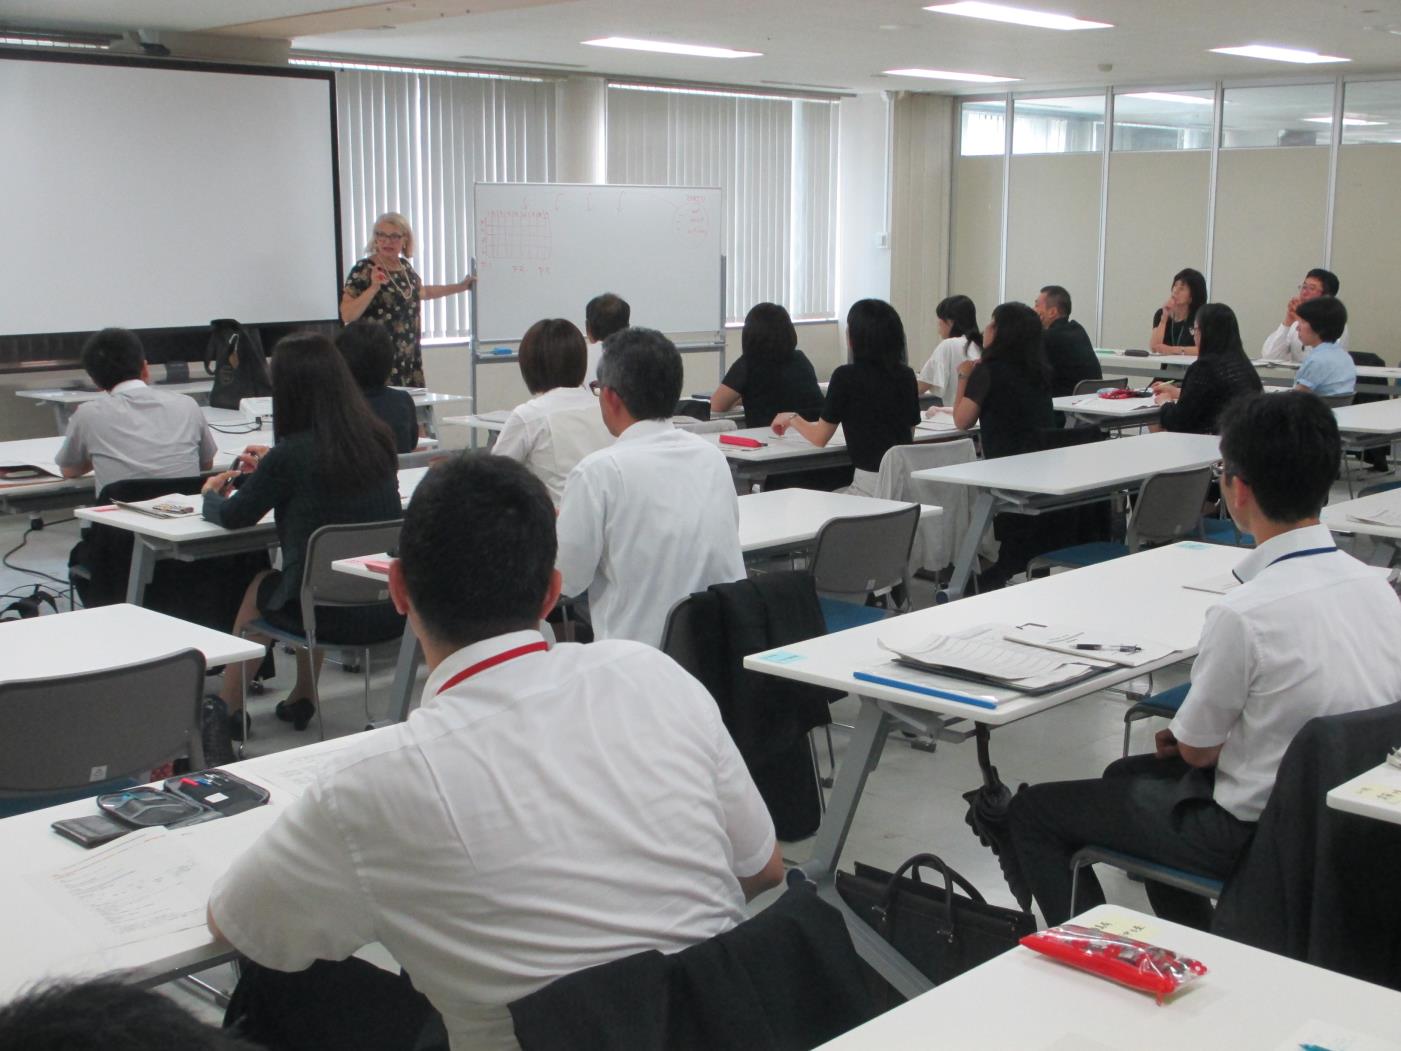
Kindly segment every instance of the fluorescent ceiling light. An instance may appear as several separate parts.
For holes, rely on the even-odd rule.
[[[1067,15],[1021,8],[972,0],[962,0],[962,2],[939,4],[925,7],[926,11],[963,16],[1033,27],[1058,30],[1075,30],[1113,28],[1113,24],[1081,19]]]
[[[1341,123],[1345,126],[1383,126],[1388,122],[1382,121],[1373,121],[1360,118],[1344,116]],[[1330,117],[1313,117],[1309,118],[1303,118],[1304,122],[1332,125],[1333,119]]]
[[[1253,44],[1248,46],[1215,48],[1210,50],[1217,53],[1269,60],[1302,64],[1349,62],[1348,58],[1321,54],[1305,50],[1266,45]]]
[[[742,51],[719,47],[618,37],[609,37],[583,41],[585,45],[700,57],[723,58],[741,58],[762,56],[762,52]]]
[[[1184,94],[1164,92],[1140,92],[1136,93],[1126,93],[1118,97],[1157,102],[1188,104],[1210,106],[1214,105],[1214,99]]]
[[[884,70],[886,75],[914,77],[930,79],[984,83],[1010,82],[1020,80],[1017,78],[975,73],[958,72],[917,68]]]

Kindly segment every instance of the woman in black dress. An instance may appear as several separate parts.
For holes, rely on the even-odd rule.
[[[854,471],[850,492],[873,496],[882,458],[892,446],[912,443],[914,426],[920,421],[916,376],[906,362],[906,341],[901,319],[891,304],[872,298],[855,302],[847,315],[847,338],[853,361],[833,371],[819,420],[811,423],[795,410],[777,414],[772,422],[772,431],[782,436],[791,425],[815,446],[826,446],[841,424]]]
[[[1206,302],[1207,290],[1204,276],[1196,269],[1186,268],[1174,275],[1169,297],[1153,316],[1150,349],[1153,353],[1195,355],[1196,351],[1191,334],[1197,312]]]
[[[1198,312],[1194,329],[1199,358],[1186,371],[1180,387],[1162,381],[1153,385],[1157,404],[1161,406],[1159,424],[1160,430],[1209,434],[1217,434],[1219,417],[1226,406],[1237,397],[1262,393],[1262,381],[1244,351],[1236,316],[1230,307],[1219,303],[1207,304]]]
[[[793,406],[805,420],[816,421],[824,404],[812,364],[797,346],[797,332],[786,309],[775,303],[759,303],[747,313],[743,326],[741,356],[730,368],[711,398],[711,412],[725,412],[742,401],[745,427],[767,427],[779,412]]]
[[[284,568],[260,572],[249,584],[232,629],[235,634],[260,617],[281,628],[303,630],[299,596],[307,545],[312,534],[323,525],[388,521],[402,517],[394,440],[387,426],[372,413],[340,353],[325,336],[305,334],[283,338],[275,349],[272,363],[274,446],[250,446],[240,458],[240,468],[210,476],[203,489],[203,517],[230,529],[252,526],[273,510]],[[347,644],[388,636],[402,619],[389,602],[367,609],[328,609],[318,612],[318,632]],[[297,681],[287,700],[277,705],[278,716],[303,730],[314,713],[310,686],[317,661],[301,649],[297,659]],[[231,713],[238,713],[243,697],[243,679],[261,662],[254,660],[227,665],[220,695]],[[232,721],[236,736],[242,732],[241,716]]]
[[[410,263],[415,247],[413,231],[404,215],[390,212],[382,215],[374,222],[372,239],[365,249],[365,256],[356,263],[346,280],[340,305],[341,320],[347,324],[363,317],[384,323],[394,341],[397,353],[389,382],[395,386],[424,387],[421,344],[421,302],[464,292],[475,286],[476,277],[466,276],[459,283],[444,285],[425,285]]]

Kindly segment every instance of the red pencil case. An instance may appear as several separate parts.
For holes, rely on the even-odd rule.
[[[750,437],[726,433],[721,433],[718,439],[722,443],[747,448],[758,448],[763,447],[765,443]]]

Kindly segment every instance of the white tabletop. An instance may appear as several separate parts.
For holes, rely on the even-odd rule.
[[[1327,805],[1331,808],[1396,824],[1401,824],[1401,768],[1384,763],[1329,791],[1326,797]]]
[[[441,422],[445,424],[461,425],[494,432],[500,432],[512,411],[503,409],[479,414],[448,416],[443,418]]]
[[[1340,431],[1345,435],[1378,435],[1401,434],[1401,399],[1389,399],[1382,401],[1377,401],[1338,407],[1333,410]]]
[[[0,852],[7,860],[0,872],[0,954],[0,1002],[9,999],[26,986],[45,977],[87,977],[118,969],[129,970],[123,977],[129,981],[156,981],[230,952],[227,945],[214,939],[203,923],[177,933],[118,946],[104,945],[97,931],[77,921],[41,884],[41,874],[83,859],[92,853],[52,832],[49,826],[56,819],[91,815],[97,811],[90,798],[0,820]],[[323,756],[364,739],[362,735],[353,735],[232,764],[223,767],[271,790],[270,805],[175,832],[200,863],[189,884],[207,897],[208,888],[304,789]]]
[[[257,525],[238,530],[231,530],[207,521],[198,513],[186,517],[164,519],[110,505],[75,509],[75,515],[81,519],[99,522],[143,536],[171,543],[189,543],[233,534],[266,531],[273,524],[273,513],[269,512]],[[402,503],[407,504],[419,482],[426,474],[429,467],[403,468],[398,473],[399,490]],[[198,503],[200,497],[191,497]]]
[[[1053,399],[1053,407],[1058,411],[1071,413],[1078,416],[1093,416],[1114,417],[1143,416],[1148,423],[1157,416],[1159,407],[1152,396],[1141,398],[1101,398],[1098,393],[1059,396]]]
[[[902,629],[918,626],[934,633],[951,633],[985,624],[1019,624],[1033,622],[1097,629],[1170,647],[1176,654],[1157,666],[1194,656],[1207,609],[1220,600],[1220,595],[1182,586],[1223,576],[1249,553],[1233,547],[1189,541],[1078,569],[903,615],[899,619]],[[942,680],[951,692],[1005,695],[995,711],[855,679],[853,674],[889,660],[892,655],[878,648],[877,639],[891,620],[859,627],[750,655],[743,660],[748,669],[948,715],[971,717],[995,726],[1015,720],[1143,673],[1144,669],[1119,669],[1076,686],[1033,697],[952,679]]]
[[[0,680],[30,679],[103,670],[161,656],[192,647],[202,652],[209,666],[262,656],[263,645],[136,606],[118,604],[17,621],[4,626],[4,660],[0,662]]]
[[[1334,532],[1401,539],[1401,527],[1356,520],[1352,515],[1385,510],[1389,510],[1401,515],[1401,487],[1346,501],[1330,504],[1324,507],[1320,516],[1322,523]]]
[[[1095,1051],[1129,1047],[1139,1051],[1187,1051],[1191,1049],[1297,1049],[1303,1047],[1394,1050],[1401,1010],[1401,993],[1130,910],[1106,904],[1071,920],[1087,927],[1103,922],[1122,930],[1140,924],[1145,930],[1138,938],[1199,960],[1209,971],[1160,1007],[1154,997],[1017,947],[822,1046],[824,1051],[899,1051],[937,1047],[1021,1051]]]
[[[909,507],[908,503],[849,494],[792,488],[739,496],[738,501],[740,514],[739,531],[742,550],[746,553],[760,550],[789,549],[811,542],[823,525],[834,518],[887,513]],[[921,518],[942,515],[942,508],[922,504]]]
[[[1019,493],[1066,496],[1124,485],[1160,472],[1207,466],[1219,461],[1219,440],[1212,435],[1159,432],[1100,442],[953,465],[913,472],[913,478]]]
[[[15,392],[19,397],[31,399],[53,404],[75,405],[94,399],[102,395],[103,391],[95,391],[58,388],[19,389]],[[211,378],[170,384],[160,383],[151,383],[153,387],[160,390],[191,395],[210,392],[213,382]]]

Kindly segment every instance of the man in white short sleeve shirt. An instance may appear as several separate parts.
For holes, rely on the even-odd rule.
[[[627,641],[547,646],[535,625],[559,597],[559,575],[554,569],[554,513],[544,486],[514,461],[483,454],[435,466],[413,496],[390,575],[390,594],[418,633],[430,671],[421,706],[404,723],[378,731],[329,758],[320,776],[216,885],[210,901],[210,925],[262,966],[287,971],[344,958],[370,942],[382,942],[442,1016],[455,1051],[516,1047],[507,1005],[559,976],[649,949],[672,952],[724,932],[745,919],[744,901],[782,879],[782,865],[769,815],[708,693],[668,657]],[[334,997],[307,996],[305,1010],[334,1010]]]
[[[107,394],[81,404],[69,422],[65,439],[55,459],[65,478],[76,478],[93,471],[97,493],[112,482],[130,478],[174,478],[194,476],[211,468],[218,446],[199,406],[191,397],[149,386],[149,370],[139,338],[129,330],[108,327],[89,338],[82,351],[84,371]]]
[[[658,331],[632,327],[611,337],[599,371],[599,399],[603,420],[617,441],[583,459],[567,479],[560,509],[558,567],[563,577],[563,593],[571,597],[587,592],[595,639],[624,638],[659,646],[668,611],[680,599],[715,584],[742,580],[746,574],[738,534],[738,503],[728,464],[718,448],[695,435],[675,428],[669,420],[682,388],[682,361],[676,347]]]
[[[1267,338],[1262,347],[1262,358],[1271,361],[1278,361],[1297,364],[1302,363],[1309,349],[1301,340],[1298,331],[1298,319],[1296,311],[1299,304],[1323,296],[1337,297],[1341,282],[1332,272],[1321,268],[1310,269],[1298,288],[1297,294],[1288,301],[1283,321]],[[1346,352],[1349,343],[1346,325],[1335,343]]]
[[[1131,757],[1111,764],[1101,779],[1033,785],[1014,796],[1010,816],[1015,853],[1048,924],[1057,924],[1104,899],[1090,868],[1082,869],[1075,903],[1070,901],[1070,859],[1078,849],[1091,844],[1222,879],[1230,873],[1269,800],[1284,751],[1307,720],[1395,703],[1401,696],[1401,602],[1378,572],[1339,550],[1318,517],[1336,473],[1341,447],[1334,415],[1317,397],[1304,391],[1238,401],[1222,420],[1223,496],[1239,529],[1256,536],[1258,547],[1244,556],[1234,571],[1241,583],[1207,612],[1188,694],[1169,728],[1158,732],[1156,755]],[[1148,881],[1149,896],[1159,916],[1197,926],[1210,922],[1206,899]]]

